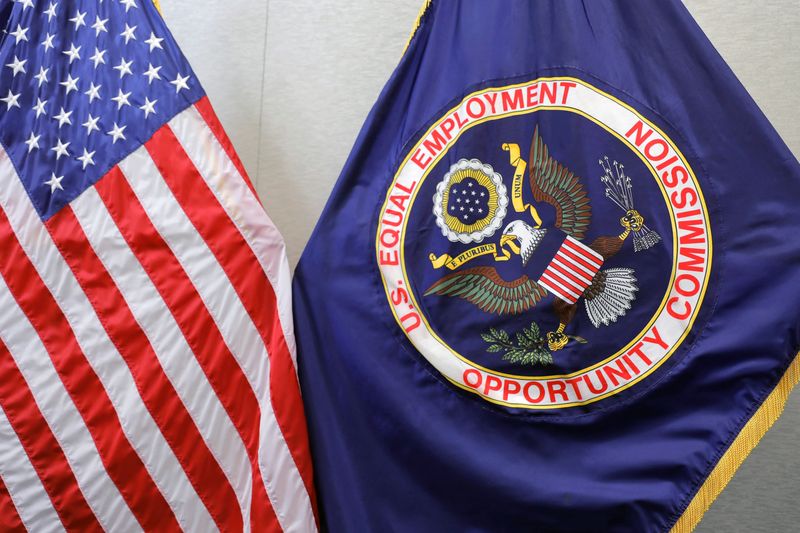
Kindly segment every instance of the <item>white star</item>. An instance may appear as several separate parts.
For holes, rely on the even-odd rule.
[[[123,133],[127,126],[119,127],[115,121],[112,131],[109,131],[107,134],[112,136],[113,138],[112,144],[115,144],[119,139],[126,140],[126,138]]]
[[[108,18],[104,19],[100,19],[100,17],[96,15],[96,21],[91,27],[96,30],[96,37],[102,32],[108,32],[106,25],[109,19]]]
[[[90,113],[86,122],[81,125],[87,129],[87,135],[90,135],[94,131],[101,131],[97,125],[98,120],[99,122],[99,117],[93,117]]]
[[[76,59],[81,59],[80,52],[81,46],[75,47],[74,43],[71,43],[69,51],[63,51],[62,53],[70,58],[68,63],[71,64]]]
[[[15,77],[19,72],[26,73],[25,67],[24,66],[27,60],[19,60],[15,54],[13,63],[6,64],[6,66],[12,69]]]
[[[89,101],[90,105],[95,99],[101,99],[99,91],[102,85],[96,85],[92,82],[90,82],[90,88],[84,93],[89,97]]]
[[[470,213],[471,212],[474,212],[474,208],[469,208]]]
[[[84,171],[88,165],[95,165],[95,162],[93,161],[93,157],[97,151],[88,152],[87,148],[84,148],[82,156],[75,158],[82,162],[83,167]]]
[[[18,100],[21,94],[21,93],[14,95],[9,89],[8,94],[5,98],[0,98],[0,101],[5,102],[7,106],[7,111],[14,107],[20,107]]]
[[[150,101],[149,98],[145,97],[145,104],[138,108],[145,112],[145,118],[149,117],[149,114],[157,114],[155,110],[155,105],[159,100]]]
[[[15,37],[15,44],[17,44],[21,41],[28,41],[27,33],[29,30],[29,28],[22,28],[20,24],[18,24],[17,29],[13,32],[8,33]]]
[[[126,6],[126,14],[131,7],[135,8],[139,8],[136,4],[135,0],[120,0],[120,3]]]
[[[189,80],[189,76],[183,77],[178,74],[175,80],[169,82],[176,86],[176,94],[180,92],[183,89],[189,89],[187,81]]]
[[[36,114],[36,118],[40,118],[38,117],[43,114],[46,115],[45,105],[49,102],[48,101],[37,98],[37,104],[33,109],[35,110]]]
[[[159,49],[163,49],[161,43],[165,38],[157,38],[153,32],[151,32],[150,36],[147,40],[143,41],[150,46],[150,52],[157,48]]]
[[[53,41],[55,35],[51,35],[50,33],[47,33],[45,40],[40,44],[45,47],[45,51],[46,53],[49,49],[54,48]]]
[[[41,135],[35,135],[32,131],[30,137],[30,138],[24,143],[28,145],[28,154],[34,149],[40,149],[39,142]]]
[[[126,105],[130,105],[128,99],[132,92],[125,93],[124,94],[120,88],[118,96],[111,98],[113,101],[117,102],[119,110]]]
[[[59,160],[61,156],[69,156],[69,153],[67,149],[70,144],[70,142],[64,143],[59,139],[57,139],[57,145],[50,150],[56,152],[56,159]]]
[[[86,24],[85,22],[86,12],[81,13],[78,9],[74,18],[68,20],[75,23],[75,31],[81,27],[79,26],[85,26]]]
[[[105,64],[106,62],[104,57],[107,51],[107,50],[100,51],[97,47],[94,55],[90,58],[94,63],[94,67],[97,68],[99,64]]]
[[[65,176],[57,177],[53,172],[50,180],[45,182],[45,186],[46,185],[50,186],[51,190],[51,194],[58,190],[63,190],[61,183]]]
[[[17,3],[22,3],[23,5],[23,11],[29,7],[33,7],[33,0],[16,0]]]
[[[118,70],[120,74],[120,80],[127,74],[132,74],[131,66],[133,62],[133,60],[126,62],[124,58],[122,58],[120,64],[117,66],[113,67],[113,69]]]
[[[125,26],[125,30],[119,35],[125,38],[125,44],[128,44],[131,39],[136,40],[135,34],[135,30],[139,27],[137,26],[130,27],[126,22]]]
[[[48,10],[47,10],[43,13],[48,16],[48,21],[49,23],[52,19],[52,18],[56,16],[56,10],[58,3],[50,3]]]
[[[72,78],[71,74],[68,74],[67,80],[59,83],[61,85],[65,87],[67,92],[66,91],[67,96],[71,91],[77,90],[77,83],[80,78]]]
[[[147,71],[144,74],[148,79],[150,85],[154,79],[161,79],[159,72],[162,66],[155,67],[150,63],[148,63],[149,67]]]
[[[54,119],[58,120],[59,124],[59,129],[65,124],[71,125],[72,123],[70,117],[73,111],[67,112],[62,106],[59,114],[54,116]]]
[[[35,76],[34,75],[34,79],[38,80],[38,85],[39,87],[43,84],[49,81],[48,76],[49,68],[45,69],[44,67],[40,67],[40,69],[39,73]]]

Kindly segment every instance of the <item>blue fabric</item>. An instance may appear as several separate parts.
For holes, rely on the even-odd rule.
[[[4,31],[0,37],[0,93],[2,98],[15,97],[15,102],[0,102],[0,140],[11,158],[36,209],[45,221],[106,174],[117,163],[145,142],[172,117],[201,98],[204,92],[151,0],[101,2],[82,0],[42,1],[30,4],[5,0],[0,13]],[[59,189],[47,183],[53,176],[62,177]],[[24,143],[34,135],[39,148]],[[59,144],[66,145],[62,154],[52,150]],[[15,70],[8,66],[15,61],[25,63]],[[109,135],[115,127],[121,130],[121,137]],[[186,87],[169,83],[180,78]],[[85,162],[78,159],[88,153],[92,157]],[[154,104],[150,110],[142,109],[146,103]],[[97,119],[93,127],[89,121]]]
[[[296,271],[294,295],[301,384],[307,410],[323,523],[328,531],[538,531],[603,532],[668,531],[738,432],[775,386],[800,346],[800,216],[800,165],[678,0],[621,1],[585,0],[483,2],[434,0],[411,44],[371,112]],[[714,246],[711,281],[695,328],[663,368],[620,396],[586,406],[543,412],[502,407],[452,385],[413,347],[392,316],[378,269],[374,247],[378,217],[388,188],[402,160],[431,124],[463,97],[479,89],[527,81],[544,76],[572,76],[585,80],[636,108],[677,143],[695,171],[709,207]],[[567,121],[548,135],[555,137],[577,131]]]

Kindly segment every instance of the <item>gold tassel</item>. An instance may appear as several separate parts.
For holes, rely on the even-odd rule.
[[[783,412],[790,393],[800,379],[800,354],[798,354],[773,391],[750,419],[730,446],[692,500],[685,511],[672,529],[672,533],[691,533],[696,527],[705,513],[731,480],[740,466]]]

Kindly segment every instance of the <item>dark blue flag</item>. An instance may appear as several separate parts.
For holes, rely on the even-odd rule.
[[[605,1],[432,1],[424,13],[410,45],[367,120],[297,270],[294,293],[301,382],[307,407],[324,523],[330,531],[568,531],[573,532],[690,531],[776,416],[800,373],[795,358],[800,342],[800,217],[800,166],[678,0],[637,2]]]

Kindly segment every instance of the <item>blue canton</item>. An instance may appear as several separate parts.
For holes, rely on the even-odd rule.
[[[204,95],[202,88],[150,0],[15,0],[4,5],[0,14],[0,22],[5,28],[0,40],[0,141],[13,162],[38,213],[45,221],[95,183],[120,161],[143,144],[165,123]]]

